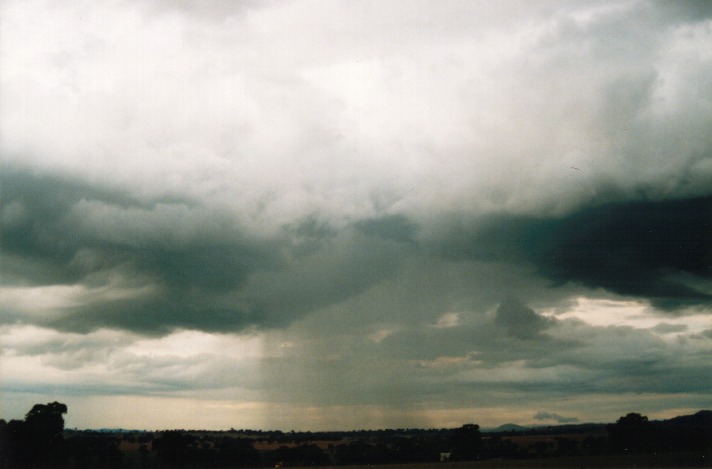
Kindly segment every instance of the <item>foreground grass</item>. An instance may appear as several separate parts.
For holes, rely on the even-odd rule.
[[[490,460],[482,461],[408,464],[379,465],[359,466],[354,465],[340,466],[321,466],[321,469],[361,469],[365,468],[374,469],[484,469],[488,468],[509,469],[532,468],[687,468],[712,468],[712,454],[699,452],[695,453],[671,453],[644,455],[615,455],[583,457],[563,457],[559,458]]]

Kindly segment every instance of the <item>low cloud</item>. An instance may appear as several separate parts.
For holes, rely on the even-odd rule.
[[[580,420],[576,417],[565,417],[558,414],[543,411],[539,411],[532,417],[536,420],[553,421],[560,423],[574,423]]]
[[[688,330],[688,326],[683,324],[660,323],[652,328],[650,328],[656,332],[663,334],[678,333],[684,332]]]

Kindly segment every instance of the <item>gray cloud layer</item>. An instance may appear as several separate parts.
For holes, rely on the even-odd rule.
[[[609,204],[557,218],[490,216],[481,219],[470,232],[455,227],[438,240],[418,241],[421,225],[403,216],[364,220],[338,229],[308,220],[287,227],[270,238],[254,238],[221,214],[192,201],[144,201],[52,177],[35,177],[26,172],[5,170],[2,176],[4,198],[2,247],[5,258],[5,282],[45,284],[79,284],[91,290],[110,286],[136,290],[136,296],[96,298],[68,307],[57,318],[40,322],[71,330],[90,330],[100,327],[118,327],[151,333],[178,327],[212,330],[238,330],[255,325],[261,327],[282,326],[309,312],[350,297],[394,274],[410,258],[436,255],[452,261],[459,258],[472,262],[502,262],[534,267],[539,274],[556,282],[550,288],[569,282],[644,299],[663,309],[710,305],[709,280],[712,275],[712,250],[710,220],[712,202],[707,198]],[[504,302],[497,313],[500,323],[518,338],[535,334],[543,327],[530,310]]]
[[[544,218],[501,216],[487,217],[470,232],[456,232],[449,243],[448,253],[453,256],[470,256],[477,259],[501,260],[507,262],[526,261],[536,265],[541,274],[557,282],[577,282],[594,288],[601,287],[616,293],[650,299],[654,304],[665,309],[691,305],[710,305],[709,280],[712,276],[712,222],[712,198],[699,198],[663,201],[629,202],[603,205],[578,211],[561,218]]]
[[[200,385],[205,392],[235,387],[254,398],[268,381],[272,401],[361,405],[468,406],[484,393],[490,405],[515,405],[524,394],[541,399],[535,418],[564,421],[571,411],[548,406],[547,396],[633,392],[702,394],[712,385],[707,377],[712,299],[712,11],[708,2],[318,2],[173,2],[169,4],[53,2],[3,1],[0,87],[2,270],[0,325],[5,331],[54,330],[51,341],[12,344],[13,357],[37,361],[74,377],[105,361],[115,367],[85,387],[72,382],[70,387],[120,393],[147,393],[177,393]],[[232,366],[219,351],[198,356],[153,358],[125,352],[127,344],[176,336],[188,330],[235,338],[262,333],[266,350]],[[641,309],[638,327],[570,317],[583,297]],[[35,390],[37,383],[18,380],[12,389]],[[226,379],[243,371],[262,378]],[[107,346],[93,340],[114,333]],[[590,314],[608,315],[604,306]]]

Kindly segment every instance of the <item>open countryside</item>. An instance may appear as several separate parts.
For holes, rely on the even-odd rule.
[[[323,432],[291,432],[236,429],[226,431],[178,430],[154,431],[122,430],[81,430],[64,428],[64,415],[69,411],[65,403],[36,404],[27,414],[24,420],[0,421],[0,462],[3,468],[114,468],[118,469],[307,467],[337,468],[364,467],[394,469],[409,467],[448,469],[490,467],[709,467],[712,460],[712,411],[707,410],[662,421],[652,421],[639,413],[629,413],[611,424],[578,424],[528,428],[509,425],[485,431],[472,422],[453,429],[391,429]]]

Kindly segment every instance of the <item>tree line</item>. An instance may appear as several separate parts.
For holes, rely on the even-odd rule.
[[[648,454],[666,452],[697,452],[703,458],[712,456],[712,411],[705,411],[664,421],[651,421],[639,413],[630,413],[618,419],[613,425],[566,427],[567,433],[558,434],[555,427],[514,432],[482,433],[478,425],[470,423],[454,429],[406,430],[379,430],[344,432],[269,432],[232,429],[224,432],[177,430],[157,432],[119,433],[88,431],[68,431],[64,429],[64,415],[68,410],[65,404],[53,402],[33,406],[23,420],[0,421],[0,468],[64,468],[69,469],[112,468],[140,468],[145,469],[183,468],[291,467],[302,466],[398,464],[497,459],[524,459],[569,456],[580,457],[610,455]],[[587,432],[591,434],[577,436],[571,432]]]

